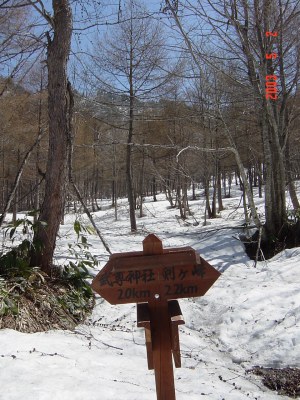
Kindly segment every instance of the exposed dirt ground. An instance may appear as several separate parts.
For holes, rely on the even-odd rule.
[[[300,369],[295,368],[291,368],[277,369],[272,368],[254,367],[250,372],[262,377],[262,381],[264,385],[268,387],[269,389],[277,391],[280,395],[286,395],[292,398],[300,398]]]

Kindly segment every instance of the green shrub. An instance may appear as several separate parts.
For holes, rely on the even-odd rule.
[[[77,237],[76,243],[67,245],[73,260],[56,269],[57,274],[50,278],[37,267],[31,267],[30,262],[31,251],[37,244],[32,241],[37,224],[26,217],[7,227],[5,233],[11,244],[5,252],[0,253],[0,328],[5,326],[4,317],[8,317],[11,324],[11,317],[17,321],[19,326],[24,325],[19,321],[21,317],[20,308],[27,307],[31,311],[24,314],[34,317],[31,310],[37,310],[37,316],[35,321],[26,325],[37,325],[36,320],[40,321],[39,313],[45,313],[45,293],[49,293],[46,297],[48,303],[49,315],[45,316],[47,325],[53,314],[55,318],[56,327],[60,318],[64,320],[68,319],[75,324],[81,321],[91,309],[94,303],[94,295],[89,283],[91,276],[89,269],[94,268],[98,263],[97,259],[90,253],[87,235],[93,232],[90,228],[84,227],[79,221],[75,221],[74,227]],[[41,329],[41,323],[37,329]]]

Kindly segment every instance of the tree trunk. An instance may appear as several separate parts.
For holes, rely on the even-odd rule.
[[[287,141],[286,150],[286,167],[287,177],[289,192],[293,207],[294,211],[300,210],[300,206],[295,187],[292,174],[291,167],[290,157],[289,144],[289,140]]]
[[[126,158],[126,172],[127,192],[129,207],[130,221],[131,231],[133,232],[137,230],[135,211],[135,200],[133,191],[132,172],[131,163],[132,165],[131,154],[131,145],[130,145],[132,138],[132,134],[130,131],[128,137],[128,142]]]
[[[141,219],[143,216],[143,196],[144,178],[145,160],[145,152],[143,147],[142,152],[142,161],[140,174],[139,185],[140,206],[140,211],[139,215]],[[144,145],[144,140],[143,143]]]
[[[53,30],[54,28],[53,38],[48,37],[48,52],[47,56],[48,78],[48,106],[49,128],[49,144],[48,157],[45,181],[45,194],[39,218],[39,222],[45,222],[46,226],[40,223],[33,240],[37,244],[32,255],[31,260],[32,265],[40,266],[45,273],[50,273],[57,235],[64,211],[65,187],[67,172],[67,160],[70,130],[69,132],[69,125],[71,117],[70,112],[70,102],[68,90],[67,69],[67,63],[70,50],[72,30],[72,15],[70,5],[68,0],[53,0]]]
[[[221,174],[219,162],[218,160],[217,177],[217,188],[218,206],[218,212],[222,212],[220,211],[224,210],[222,199],[222,195],[221,178]]]
[[[194,180],[192,182],[192,200],[196,200],[196,186]]]
[[[224,194],[224,198],[227,198],[227,188],[226,175],[226,171],[224,170],[222,175]]]
[[[216,167],[215,169],[215,175],[213,177],[213,190],[212,199],[211,214],[211,218],[216,218],[217,214],[216,199],[217,201],[217,182],[216,171]],[[216,160],[215,161],[216,163]]]
[[[245,224],[248,225],[250,224],[249,216],[248,214],[247,199],[245,191],[245,188],[243,183],[240,177],[239,176],[240,181],[240,185],[242,189],[242,195],[243,205],[245,221]]]
[[[283,161],[283,157],[281,148],[278,142],[278,133],[274,131],[273,127],[270,126],[267,115],[265,115],[263,121],[263,126],[262,130],[263,134],[264,156],[265,162],[265,206],[266,216],[265,229],[267,234],[275,236],[279,233],[286,220],[286,212],[285,205],[286,207],[285,192],[285,167]]]
[[[134,233],[137,229],[135,211],[135,201],[133,189],[132,168],[132,146],[131,146],[133,138],[133,131],[134,109],[134,101],[133,74],[133,47],[132,28],[131,31],[130,56],[129,81],[130,98],[129,113],[129,124],[126,157],[126,177],[128,198],[131,230]]]
[[[152,191],[153,201],[155,202],[157,201],[156,190],[156,180],[155,176],[153,176],[152,181]]]
[[[212,211],[210,205],[209,187],[209,179],[207,178],[205,178],[204,188],[205,190],[205,197],[206,205],[205,210],[206,208],[207,215],[209,219],[212,218]]]

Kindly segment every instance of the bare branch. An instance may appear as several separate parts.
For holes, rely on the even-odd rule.
[[[30,5],[32,5],[37,12],[42,16],[43,16],[48,23],[49,23],[52,28],[54,28],[54,21],[52,17],[46,10],[42,1],[40,0],[35,1],[31,0],[28,0]],[[41,8],[40,8],[36,5],[39,4]]]

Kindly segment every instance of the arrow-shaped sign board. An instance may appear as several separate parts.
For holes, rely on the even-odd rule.
[[[112,304],[151,302],[156,300],[165,301],[172,299],[203,296],[219,277],[220,273],[196,253],[194,249],[190,247],[163,249],[161,242],[155,235],[150,235],[143,241],[145,251],[114,254],[110,257],[108,262],[93,280],[92,285],[93,290],[99,294],[105,299]]]

